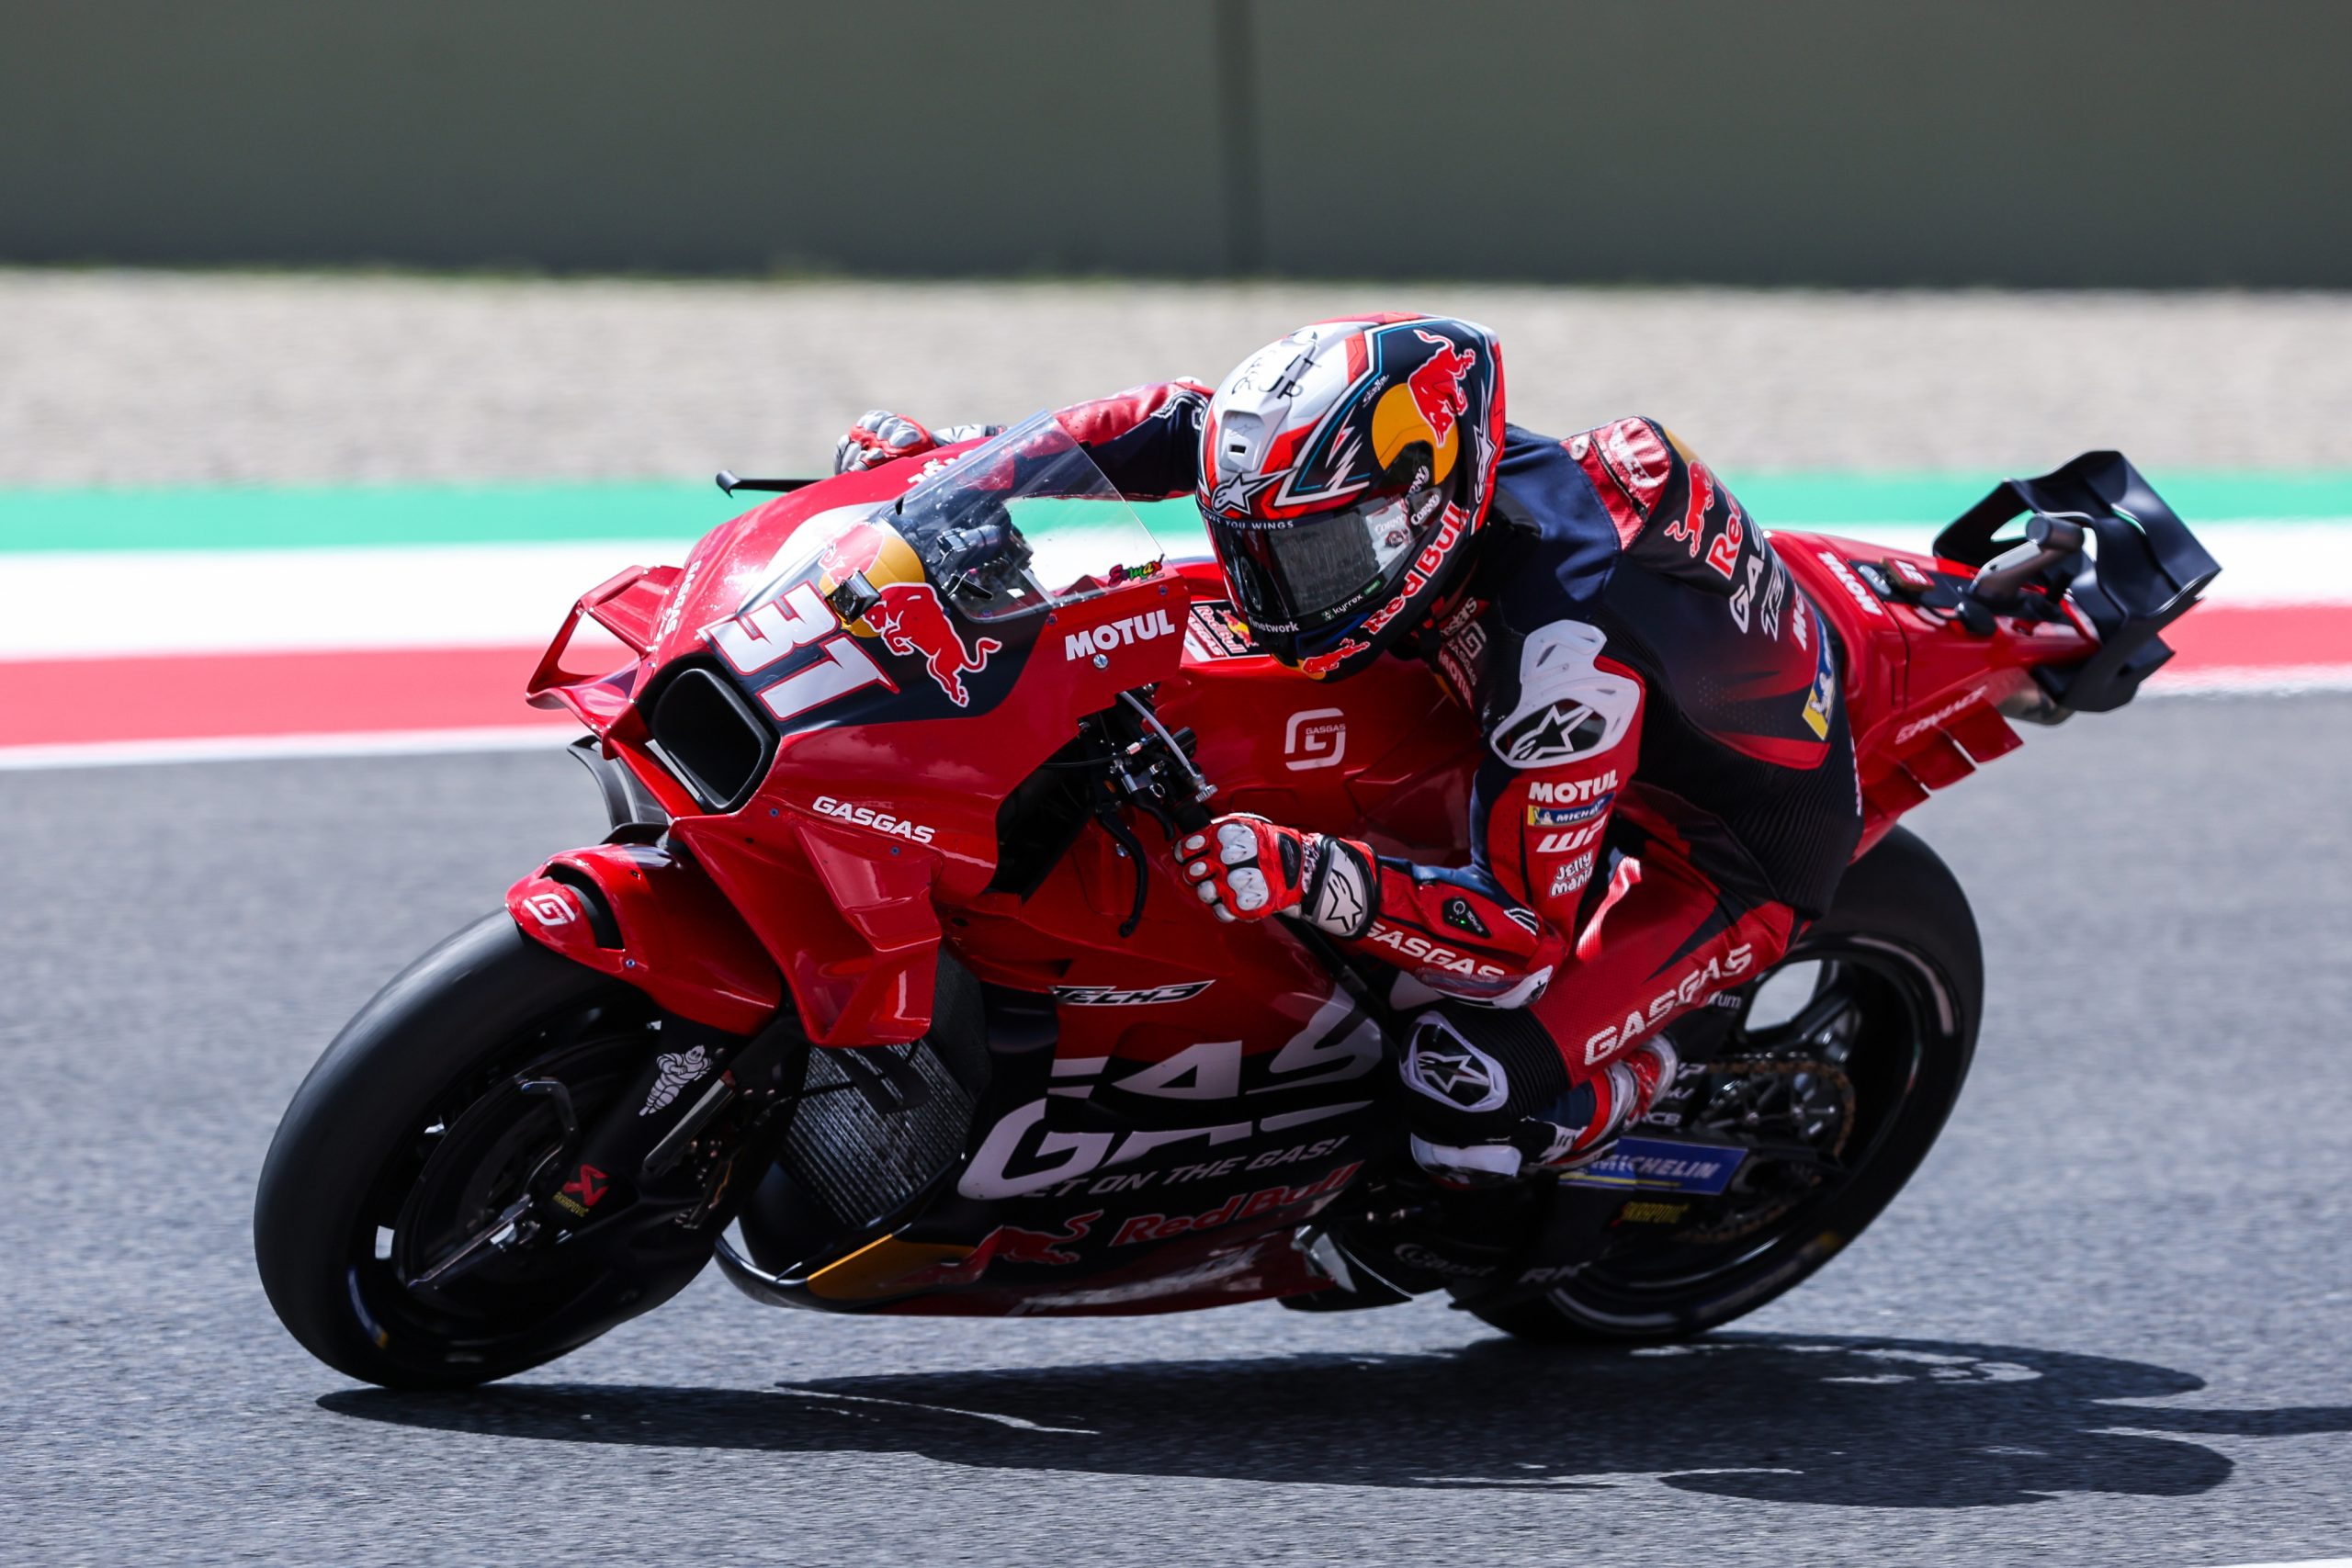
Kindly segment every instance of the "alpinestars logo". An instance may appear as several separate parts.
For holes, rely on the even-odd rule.
[[[1494,1110],[1504,1104],[1510,1093],[1507,1074],[1500,1064],[1461,1036],[1440,1020],[1421,1023],[1413,1036],[1406,1064],[1404,1078],[1414,1090],[1459,1110],[1475,1113]]]
[[[1341,842],[1318,836],[1309,840],[1301,874],[1310,920],[1320,929],[1350,940],[1362,936],[1369,924],[1374,871]]]
[[[1534,770],[1607,751],[1624,737],[1639,709],[1641,690],[1634,680],[1598,670],[1596,660],[1605,642],[1604,633],[1584,623],[1565,619],[1538,629],[1521,644],[1520,704],[1493,731],[1489,745],[1500,760],[1515,769]]]
[[[1238,517],[1246,515],[1250,512],[1257,495],[1284,475],[1282,471],[1267,474],[1252,474],[1244,471],[1223,479],[1212,490],[1208,507],[1223,515]]]
[[[1497,735],[1496,748],[1505,760],[1524,767],[1567,760],[1592,749],[1604,727],[1597,716],[1580,705],[1555,703]]]
[[[709,1072],[711,1064],[705,1048],[698,1045],[682,1053],[664,1053],[657,1057],[658,1076],[639,1115],[650,1115],[673,1103],[683,1090]]]

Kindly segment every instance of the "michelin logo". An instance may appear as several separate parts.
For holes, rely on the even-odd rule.
[[[657,1077],[650,1091],[646,1103],[639,1113],[641,1117],[650,1115],[673,1103],[683,1090],[708,1072],[712,1064],[704,1047],[696,1045],[683,1053],[665,1053],[657,1056]]]

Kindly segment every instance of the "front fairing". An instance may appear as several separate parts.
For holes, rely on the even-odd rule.
[[[938,908],[977,897],[996,869],[998,807],[1008,794],[1075,734],[1080,718],[1177,671],[1187,589],[1161,568],[1156,545],[1075,442],[1043,416],[970,450],[837,478],[762,505],[712,532],[667,580],[657,615],[634,585],[584,611],[644,652],[629,669],[555,689],[662,800],[673,840],[688,850],[775,956],[811,1036],[827,1044],[911,1040],[927,1026],[940,933]]]

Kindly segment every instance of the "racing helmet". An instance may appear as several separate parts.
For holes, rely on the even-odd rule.
[[[1483,327],[1453,318],[1380,314],[1302,327],[1250,356],[1217,388],[1203,424],[1198,506],[1242,620],[1264,651],[1317,679],[1338,679],[1360,670],[1421,623],[1453,586],[1490,504],[1504,423],[1503,380],[1497,339]]]

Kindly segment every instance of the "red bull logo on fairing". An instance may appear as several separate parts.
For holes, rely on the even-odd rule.
[[[957,631],[934,589],[925,582],[902,582],[878,586],[876,602],[867,610],[863,621],[894,654],[922,658],[930,677],[957,706],[968,706],[969,697],[962,677],[966,673],[978,673],[1003,644],[985,636],[967,645]]]
[[[1103,1211],[1096,1210],[1069,1217],[1058,1234],[1001,1225],[991,1231],[967,1257],[944,1260],[922,1267],[890,1282],[893,1292],[977,1282],[993,1262],[1059,1267],[1080,1261],[1081,1255],[1067,1246],[1086,1239],[1093,1224],[1102,1219]]]
[[[866,574],[876,599],[850,628],[877,637],[893,654],[922,659],[931,679],[958,706],[968,705],[969,696],[962,676],[985,670],[990,655],[1002,649],[1000,641],[984,636],[969,645],[964,641],[935,590],[922,578],[922,566],[913,551],[894,531],[870,523],[856,525],[828,542],[817,558],[828,592],[859,574]]]

